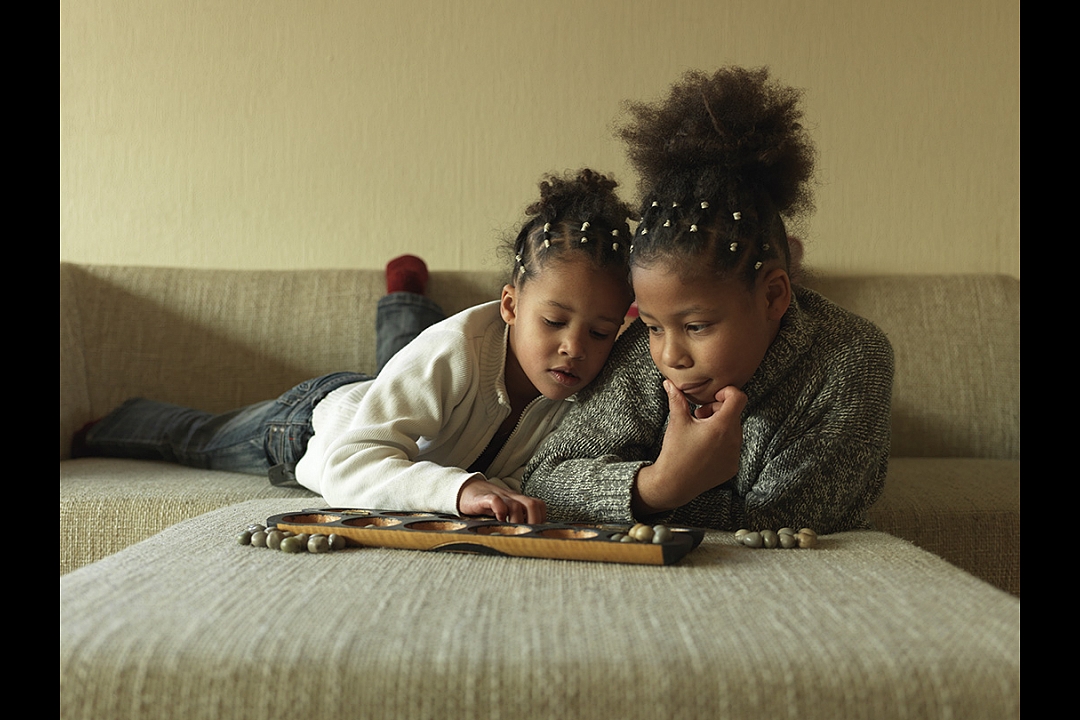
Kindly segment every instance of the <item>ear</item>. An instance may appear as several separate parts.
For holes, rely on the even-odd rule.
[[[508,284],[503,287],[501,296],[500,307],[500,313],[505,323],[510,326],[514,325],[516,318],[516,310],[518,289],[512,285]]]
[[[786,271],[781,268],[774,268],[768,272],[762,281],[764,287],[765,297],[768,304],[767,309],[767,316],[769,320],[778,321],[783,317],[791,303],[791,288],[790,279]]]

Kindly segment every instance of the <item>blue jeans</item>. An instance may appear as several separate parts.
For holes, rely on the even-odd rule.
[[[428,327],[445,319],[446,315],[436,303],[426,296],[405,292],[397,292],[386,295],[380,299],[377,306],[376,327],[376,350],[377,372],[380,372],[390,358]]]
[[[85,439],[89,455],[162,460],[195,467],[264,475],[273,468],[294,466],[303,455],[313,433],[312,416],[314,407],[331,392],[345,385],[372,379],[371,376],[350,372],[338,372],[302,382],[278,398],[220,414],[139,398],[130,399],[90,428]],[[442,311],[429,298],[409,293],[395,293],[380,299],[377,317],[377,352],[379,367],[427,326],[442,319]]]

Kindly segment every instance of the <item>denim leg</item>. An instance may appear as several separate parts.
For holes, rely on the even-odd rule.
[[[442,309],[428,297],[408,292],[395,292],[382,297],[378,303],[376,323],[377,358],[377,372],[381,370],[389,359],[427,327],[443,320],[446,316]]]
[[[311,419],[314,406],[328,394],[341,386],[371,378],[355,373],[335,373],[301,383],[278,398],[217,415],[199,410],[138,398],[127,401],[92,427],[87,435],[86,444],[91,454],[99,456],[165,460],[189,466],[264,475],[271,466],[280,463],[295,463],[302,455],[312,434]]]
[[[265,438],[265,454],[270,466],[281,464],[294,464],[300,460],[314,431],[312,425],[313,408],[331,392],[345,385],[371,380],[372,376],[350,372],[337,372],[303,382],[291,389],[274,401],[275,411],[266,421]]]
[[[265,473],[269,466],[264,447],[265,421],[274,410],[275,401],[267,401],[218,415],[186,407],[138,398],[127,401],[92,427],[87,434],[86,445],[91,454],[99,456],[162,460],[195,467],[259,474]]]

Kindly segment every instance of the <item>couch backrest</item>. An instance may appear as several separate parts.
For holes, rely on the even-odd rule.
[[[1020,459],[1020,281],[1014,277],[985,275],[820,278],[807,283],[840,305],[874,322],[885,332],[894,348],[896,369],[892,409],[892,454],[896,456],[935,457],[974,457]]]
[[[385,287],[381,270],[238,271],[77,265],[61,263],[60,458],[66,457],[72,432],[86,422],[102,415],[128,397],[140,395],[211,410],[224,410],[272,397],[304,379],[339,370],[373,371],[375,306]],[[1019,281],[1013,278],[988,276],[899,276],[895,277],[820,278],[809,284],[840,304],[876,322],[888,334],[896,352],[897,372],[893,406],[893,454],[916,456],[1019,457]],[[450,313],[497,297],[504,278],[498,272],[434,272],[428,293]]]

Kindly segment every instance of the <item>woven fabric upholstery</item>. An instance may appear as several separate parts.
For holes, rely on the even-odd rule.
[[[60,265],[60,345],[61,573],[83,565],[188,517],[252,497],[289,497],[267,487],[261,479],[225,476],[149,463],[109,466],[67,461],[72,433],[129,397],[139,395],[211,410],[222,410],[273,397],[301,380],[340,370],[369,371],[374,367],[374,306],[384,290],[383,273],[371,270],[242,271]],[[809,284],[833,301],[876,322],[887,334],[895,350],[896,374],[892,415],[892,462],[884,495],[870,515],[878,527],[913,541],[1009,591],[1019,594],[1019,280],[994,276],[817,277]],[[428,293],[450,313],[499,296],[503,272],[432,272]]]
[[[308,503],[320,503],[318,496],[304,489],[273,487],[266,477],[183,467],[167,463],[105,458],[87,458],[60,462],[60,574],[79,568],[149,537],[175,523],[221,507],[251,499],[308,498]]]
[[[359,549],[321,556],[295,556],[237,545],[233,537],[247,522],[310,504],[295,500],[255,500],[203,515],[61,578],[61,718],[221,718],[330,717],[489,718],[614,717],[872,719],[927,717],[1015,718],[1019,716],[1019,600],[884,532],[857,532],[825,537],[817,550],[752,550],[735,545],[729,534],[713,534],[678,566],[656,567]]]
[[[864,278],[822,278],[810,285],[841,306],[872,320],[885,332],[894,348],[896,369],[892,414],[892,455],[900,457],[975,457],[1019,460],[1020,454],[1020,281],[1006,276],[944,275]]]

